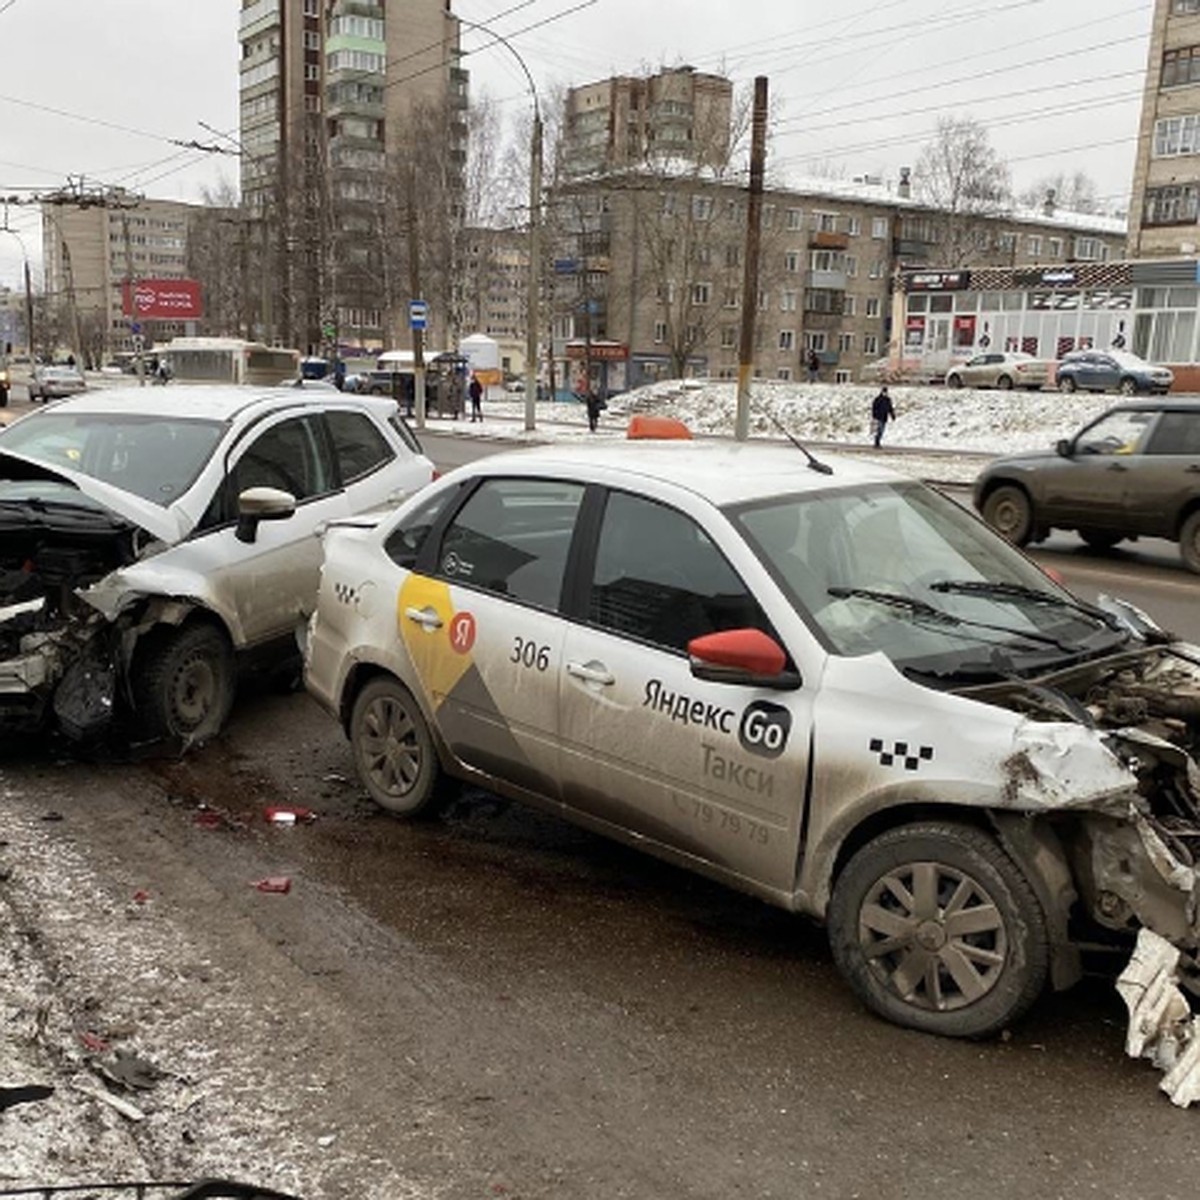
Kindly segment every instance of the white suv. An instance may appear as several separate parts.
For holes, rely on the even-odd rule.
[[[201,741],[220,729],[233,701],[238,657],[252,653],[276,662],[297,652],[296,635],[314,606],[321,556],[318,532],[328,521],[400,502],[432,480],[433,468],[389,401],[302,387],[282,389],[206,387],[107,390],[53,404],[0,432],[0,728],[25,727],[53,718],[69,733],[83,735],[102,730],[116,713],[128,715],[138,736]]]

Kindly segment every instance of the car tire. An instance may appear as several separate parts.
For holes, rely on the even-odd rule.
[[[1135,380],[1130,377],[1124,377],[1120,382],[1119,387],[1119,391],[1122,395],[1129,396],[1133,396],[1137,394],[1139,389]]]
[[[1013,387],[1013,380],[1011,376],[1005,375],[1000,375],[997,380],[997,385],[1000,390],[1007,391],[1011,390]]]
[[[1101,551],[1110,550],[1123,540],[1123,535],[1109,531],[1093,530],[1079,530],[1079,536],[1090,549]]]
[[[955,390],[960,389],[963,385],[961,377],[956,374],[952,374],[947,377],[946,382],[948,387]]]
[[[135,717],[140,731],[152,738],[174,738],[190,744],[207,742],[223,728],[231,708],[237,686],[233,650],[225,633],[212,624],[201,622],[177,628],[155,630],[147,635],[135,660],[133,687]]]
[[[349,736],[360,780],[378,805],[394,815],[411,818],[432,814],[440,804],[445,790],[443,774],[429,729],[419,705],[410,691],[391,676],[381,676],[369,681],[355,699],[349,725]]]
[[[1060,392],[1067,394],[1071,394],[1077,391],[1077,384],[1073,377],[1067,376],[1058,378],[1058,388]]]
[[[1016,485],[1004,485],[997,488],[987,496],[982,508],[983,519],[995,530],[1015,545],[1024,546],[1031,538],[1034,524],[1032,504],[1026,492]]]
[[[932,1034],[964,1038],[987,1038],[1015,1022],[1041,994],[1048,974],[1049,946],[1044,915],[1029,881],[993,837],[970,826],[932,821],[896,828],[880,835],[855,853],[836,880],[829,909],[829,937],[834,959],[860,1000],[873,1012],[899,1025]]]
[[[1200,573],[1200,508],[1187,516],[1182,525],[1180,533],[1180,546],[1181,558],[1188,569],[1196,573]]]

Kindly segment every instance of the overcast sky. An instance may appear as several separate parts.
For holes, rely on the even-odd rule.
[[[775,172],[794,178],[816,173],[895,175],[900,166],[913,164],[941,115],[971,115],[986,124],[1019,189],[1054,171],[1082,169],[1094,178],[1104,203],[1119,207],[1127,203],[1153,0],[728,0],[453,0],[454,11],[509,36],[526,61],[539,90],[683,62],[745,82],[767,74],[777,121],[771,151]],[[0,0],[0,196],[31,196],[82,174],[95,183],[120,184],[156,197],[195,200],[221,179],[237,182],[237,158],[183,150],[171,140],[216,141],[202,125],[237,132],[238,0]],[[475,33],[463,37],[474,94],[489,93],[514,120],[528,105],[528,92],[516,60]],[[6,217],[40,270],[40,223],[32,207],[9,206]],[[0,284],[18,284],[23,253],[19,238],[0,232]]]

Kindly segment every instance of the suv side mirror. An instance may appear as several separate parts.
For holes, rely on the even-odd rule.
[[[1059,439],[1056,444],[1056,451],[1059,456],[1066,458],[1072,458],[1072,453],[1073,443],[1068,439]]]
[[[290,493],[273,487],[261,486],[247,489],[240,494],[238,500],[238,519],[235,535],[240,542],[253,543],[256,539],[258,524],[262,521],[274,521],[288,519],[294,514],[297,499]]]

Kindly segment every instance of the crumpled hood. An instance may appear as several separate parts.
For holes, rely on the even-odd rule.
[[[126,521],[144,530],[162,542],[174,544],[182,540],[190,530],[190,522],[178,511],[165,508],[127,491],[66,467],[52,467],[36,459],[6,450],[0,450],[0,478],[21,479],[47,479],[63,481],[77,488],[81,493]]]

